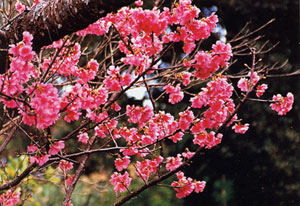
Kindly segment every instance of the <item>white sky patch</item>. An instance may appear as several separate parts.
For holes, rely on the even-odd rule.
[[[145,87],[136,87],[138,88],[128,89],[130,90],[126,91],[126,95],[130,98],[132,98],[132,97],[137,100],[142,100],[145,96],[147,91]]]
[[[153,109],[153,107],[152,103],[150,99],[145,99],[143,102],[143,107],[145,107],[147,105],[151,108]]]

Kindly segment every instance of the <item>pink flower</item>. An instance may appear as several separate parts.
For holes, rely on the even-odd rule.
[[[257,97],[261,97],[263,95],[265,91],[268,87],[268,85],[266,84],[261,84],[263,85],[258,85],[256,89],[256,95]]]
[[[178,154],[177,157],[169,157],[167,158],[166,169],[170,171],[174,170],[179,167],[183,164],[182,159],[180,154]]]
[[[198,193],[203,191],[206,184],[206,182],[202,181],[197,181],[190,178],[185,177],[183,172],[180,171],[176,173],[176,175],[178,179],[178,181],[174,181],[171,185],[177,193],[176,192],[176,197],[179,198],[183,198],[189,195],[194,191],[194,192]]]
[[[24,45],[24,46],[20,48],[19,52],[20,58],[21,60],[26,61],[28,62],[32,60],[35,55],[35,53],[36,52],[32,51],[32,47],[30,46]]]
[[[248,79],[244,78],[242,78],[238,81],[238,85],[237,85],[240,90],[246,92],[248,91],[249,87],[250,84]]]
[[[205,148],[209,149],[218,144],[221,143],[222,137],[223,135],[219,133],[216,136],[215,132],[211,131],[212,132],[208,133],[205,131],[199,134],[195,134],[194,137],[193,143],[196,144],[197,144],[201,147],[207,147]]]
[[[142,0],[138,0],[136,1],[135,2],[136,6],[142,6],[143,5],[143,1]]]
[[[120,90],[121,89],[121,85],[119,81],[116,79],[106,78],[104,81],[106,88],[112,91],[116,91],[115,92]]]
[[[115,164],[116,168],[119,172],[123,170],[123,169],[127,169],[128,166],[130,162],[130,157],[126,156],[123,158],[118,158],[115,160]]]
[[[181,132],[180,132],[176,133],[176,134],[169,137],[169,139],[170,139],[175,143],[176,143],[181,140],[182,140],[182,138],[184,134]]]
[[[152,108],[147,105],[144,107],[134,106],[136,105],[131,106],[127,105],[126,110],[126,114],[129,118],[128,121],[134,123],[139,123],[140,128],[141,127],[144,126],[146,122],[147,122],[151,119],[154,114]]]
[[[187,72],[184,72],[180,74],[181,79],[182,77],[182,82],[184,86],[188,86],[189,85],[191,80],[190,81],[191,73]]]
[[[36,156],[31,156],[30,158],[30,162],[32,163],[36,163],[40,166],[44,165],[49,159],[49,156],[51,155],[43,155],[38,157]]]
[[[32,43],[33,37],[28,31],[24,31],[23,34],[23,40],[26,45],[30,45],[31,47]]]
[[[34,145],[31,145],[27,147],[27,152],[30,152],[28,153],[33,152],[34,152],[38,150],[38,147]]]
[[[169,100],[168,100],[171,104],[175,104],[179,102],[183,99],[184,95],[182,91],[180,91],[180,87],[179,83],[176,87],[174,87],[169,84],[163,88],[165,89],[167,94],[171,94],[169,96]]]
[[[193,182],[194,188],[194,192],[199,193],[199,192],[203,192],[204,189],[206,185],[206,182],[204,181],[195,181],[197,182]]]
[[[59,164],[60,169],[64,171],[68,171],[72,169],[73,167],[73,163],[63,160],[61,160]]]
[[[279,113],[277,114],[280,115],[284,115],[292,109],[293,101],[294,103],[294,98],[293,94],[289,92],[286,97],[282,97],[280,94],[274,95],[272,100],[275,102],[270,105],[271,109]]]
[[[0,205],[7,206],[12,206],[17,205],[20,201],[20,196],[22,194],[18,191],[13,192],[12,190],[7,190],[6,193],[1,194],[0,197]]]
[[[65,182],[66,182],[67,185],[70,185],[71,184],[73,180],[75,175],[71,175],[73,176],[68,177]]]
[[[89,137],[87,133],[85,132],[80,134],[76,137],[78,137],[78,141],[84,143],[82,144],[87,144],[89,139]]]
[[[141,178],[147,181],[151,175],[157,172],[157,169],[162,162],[164,157],[158,156],[152,160],[146,159],[141,162],[137,161],[136,164],[136,174]]]
[[[239,123],[237,125],[236,123],[233,127],[232,125],[232,129],[234,129],[235,133],[244,134],[249,128],[249,124],[245,124],[243,125]]]
[[[194,119],[194,115],[193,112],[188,109],[184,112],[180,112],[179,115],[180,119],[179,117],[179,128],[183,131],[188,130],[190,126],[190,125]]]
[[[190,152],[188,148],[186,148],[186,152],[183,152],[182,155],[184,158],[189,159],[193,157],[195,153],[196,152]]]
[[[125,74],[125,75],[120,77],[120,84],[123,86],[129,86],[132,80],[132,76],[129,74]]]
[[[253,72],[252,77],[251,76],[251,72],[248,73],[248,77],[247,79],[243,77],[244,78],[242,78],[238,81],[238,85],[237,85],[241,90],[242,91],[247,92],[249,89],[250,85],[255,86],[258,82],[260,78],[258,74],[256,73],[258,72]],[[251,79],[252,83],[250,81]]]
[[[128,172],[125,172],[124,175],[120,174],[121,173],[114,172],[112,176],[111,175],[110,183],[113,185],[115,192],[122,192],[126,191],[126,190],[130,185],[132,178],[130,178]]]
[[[59,142],[55,142],[50,148],[49,152],[47,152],[51,155],[55,155],[58,154],[59,151],[63,149],[64,149],[65,146],[64,141],[57,141]]]
[[[31,100],[30,105],[33,110],[34,108],[35,115],[31,115],[26,112],[22,110],[20,110],[20,112],[23,116],[24,120],[23,118],[24,123],[30,126],[36,124],[37,129],[44,129],[55,123],[58,118],[59,118],[60,114],[60,99],[58,94],[58,90],[51,83],[47,84],[39,83],[41,84],[33,85],[26,90],[27,94],[31,93],[33,89],[35,89],[33,92],[34,96]]]
[[[18,0],[15,5],[15,7],[18,12],[19,13],[20,13],[24,12],[26,7]]]
[[[117,102],[116,102],[112,104],[111,107],[111,108],[117,112],[121,110],[121,108]]]

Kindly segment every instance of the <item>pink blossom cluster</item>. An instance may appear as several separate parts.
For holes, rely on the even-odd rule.
[[[31,34],[27,32],[23,32],[23,40],[15,45],[10,45],[9,53],[13,56],[11,60],[10,66],[8,72],[0,75],[0,87],[2,88],[2,92],[6,95],[15,97],[22,93],[24,89],[24,84],[28,82],[31,77],[36,77],[37,74],[36,69],[31,62],[36,55],[32,48],[32,40],[33,38]],[[15,108],[23,104],[14,100],[0,98],[7,107],[11,108]]]
[[[30,162],[32,163],[36,163],[40,166],[44,165],[47,161],[48,162],[50,155],[46,154],[47,155],[40,155],[30,156]]]
[[[64,141],[60,140],[61,141],[55,142],[52,144],[48,153],[51,155],[55,155],[59,153],[59,151],[60,151],[65,148],[65,146]]]
[[[175,170],[176,169],[182,165],[183,164],[181,154],[177,154],[177,156],[175,157],[169,157],[167,158],[166,169],[169,171]]]
[[[255,86],[258,82],[260,79],[260,78],[257,72],[253,72],[251,76],[251,72],[248,73],[248,78],[242,77],[244,78],[242,78],[238,81],[238,85],[237,85],[240,90],[246,92],[249,90],[250,85]],[[262,96],[261,92],[265,91],[263,90],[262,89],[259,93],[259,95],[261,94]],[[266,88],[265,87],[264,85],[263,88],[260,89]]]
[[[78,136],[78,141],[84,143],[82,144],[87,144],[89,139],[89,137],[88,133],[84,132],[85,133],[80,133]]]
[[[159,166],[163,161],[163,157],[161,156],[157,156],[156,158],[149,160],[151,159],[145,159],[142,161],[141,162],[139,161],[136,162],[136,174],[142,179],[146,181],[151,177],[151,175],[155,174],[156,173]]]
[[[205,128],[211,129],[218,128],[235,109],[235,104],[231,98],[233,91],[233,86],[227,82],[227,78],[222,76],[218,76],[211,81],[207,84],[206,88],[202,88],[202,90],[197,96],[190,99],[193,108],[201,108],[206,106],[210,106],[204,113],[204,117],[197,123],[199,132],[203,132]]]
[[[149,145],[154,143],[158,140],[165,138],[166,136],[174,142],[180,141],[182,139],[183,133],[178,131],[179,127],[178,128],[178,123],[173,116],[168,113],[160,112],[154,115],[150,112],[153,110],[147,107],[143,108],[148,108],[148,112],[144,113],[153,116],[151,120],[147,121],[139,120],[139,126],[142,130],[142,133],[139,132],[137,128],[132,128],[128,129],[127,127],[122,127],[119,129],[119,133],[125,140],[131,144],[131,150],[130,154],[135,155],[138,150],[136,149],[138,145],[135,144],[141,143],[143,145]],[[128,106],[128,111],[130,111],[130,118],[135,117],[137,123],[138,122],[138,118],[142,108],[140,107]],[[135,120],[130,120],[131,123]],[[134,110],[138,108],[137,112]],[[135,108],[130,110],[131,107]],[[129,150],[123,150],[127,152]]]
[[[193,112],[191,110],[187,109],[186,111],[182,112],[179,113],[179,128],[183,131],[187,130],[189,129],[191,124],[195,117],[194,116]]]
[[[195,56],[194,60],[192,60],[192,65],[196,70],[194,73],[195,76],[201,79],[205,79],[209,77],[217,71],[220,67],[224,67],[228,65],[229,60],[232,55],[231,46],[228,44],[222,43],[221,41],[217,41],[212,47],[212,51],[211,52],[205,51],[199,51]]]
[[[193,6],[190,0],[180,0],[172,10],[165,8],[161,11],[157,9],[148,10],[144,10],[141,8],[130,9],[127,7],[120,9],[116,15],[109,15],[99,20],[85,29],[76,33],[83,36],[87,34],[103,35],[108,32],[110,26],[113,24],[114,26],[123,37],[119,44],[119,49],[127,56],[122,59],[123,63],[138,67],[140,74],[148,69],[152,61],[151,56],[159,54],[162,50],[163,44],[171,42],[178,42],[180,41],[184,43],[183,50],[187,55],[194,50],[196,46],[195,42],[209,37],[215,26],[218,21],[217,15],[213,14],[207,18],[199,18],[200,11],[197,7]],[[215,60],[222,66],[227,65],[224,61],[227,61],[231,53],[230,47],[227,44],[217,43],[212,52]],[[138,6],[142,6],[142,1],[135,1]],[[177,28],[173,32],[171,29],[175,24]]]
[[[88,86],[88,84],[84,84],[82,85],[78,83],[76,85],[71,87],[71,91],[64,93],[61,102],[61,108],[65,109],[66,111],[65,110],[66,115],[64,116],[64,120],[68,122],[78,120],[81,115],[81,110],[84,109],[88,111],[89,118],[96,122],[101,120],[102,119],[102,115],[96,115],[92,110],[106,103],[108,97],[108,93],[106,89],[105,88],[93,89]]]
[[[30,126],[35,125],[39,129],[44,129],[50,126],[55,123],[58,119],[60,115],[60,100],[57,88],[51,84],[47,84],[41,83],[39,84],[35,84],[28,88],[27,87],[26,93],[32,97],[30,103],[30,107],[24,106],[24,109],[20,110],[21,115],[22,114],[24,123]]]
[[[233,91],[233,86],[227,82],[227,78],[222,76],[218,76],[207,84],[206,88],[202,88],[202,90],[197,96],[190,99],[193,108],[200,108],[208,106],[208,108],[203,114],[202,118],[197,120],[192,127],[191,130],[195,137],[193,141],[194,143],[199,145],[202,147],[210,148],[220,143],[222,138],[222,134],[216,134],[213,131],[207,132],[208,129],[216,129],[224,123],[230,115],[234,112],[235,108],[235,104],[231,98]],[[235,120],[238,117],[234,116],[231,122]]]
[[[73,167],[73,163],[69,162],[65,160],[61,160],[59,164],[59,168],[64,171],[66,172],[67,171],[71,170]]]
[[[21,193],[18,191],[13,192],[12,190],[7,190],[6,193],[1,194],[0,197],[0,205],[7,206],[13,206],[17,205],[20,202],[21,198],[20,200]]]
[[[180,84],[177,84],[176,87],[174,87],[170,84],[169,84],[163,88],[165,89],[167,94],[169,94],[169,100],[168,100],[171,104],[175,104],[181,102],[184,97],[184,93],[181,91]]]
[[[147,104],[145,107],[141,107],[133,105],[131,106],[127,105],[126,110],[126,114],[129,118],[128,121],[134,123],[139,123],[140,128],[141,127],[145,125],[153,116],[154,114],[152,108],[150,108]]]
[[[260,84],[262,85],[258,85],[256,88],[256,96],[259,97],[261,97],[265,92],[267,88],[268,90],[268,85],[266,84]]]
[[[46,72],[50,66],[51,64],[51,70],[49,70],[53,73],[57,73],[64,76],[74,75],[80,77],[80,73],[79,69],[77,65],[79,61],[79,59],[81,55],[81,48],[80,44],[76,43],[72,46],[69,40],[68,40],[64,43],[63,39],[55,42],[51,43],[53,44],[44,48],[46,48],[50,49],[50,48],[58,50],[61,49],[59,53],[54,60],[53,57],[45,58],[44,57],[42,67]]]
[[[132,179],[129,175],[128,172],[126,172],[122,175],[121,173],[114,172],[111,177],[110,182],[113,185],[115,192],[121,192],[121,193],[127,190],[130,185]]]
[[[280,94],[274,95],[272,100],[275,102],[270,105],[271,109],[279,113],[277,114],[280,115],[284,115],[292,109],[293,101],[294,103],[294,98],[293,94],[289,92],[286,97],[282,97]]]
[[[60,53],[53,59],[53,57],[45,58],[44,57],[42,67],[46,72],[51,65],[50,72],[59,74],[63,76],[68,76],[72,75],[78,78],[81,83],[85,83],[95,78],[99,65],[97,61],[91,58],[85,67],[79,67],[78,65],[81,54],[81,47],[79,43],[71,44],[70,40],[58,40],[50,45],[43,48],[48,49],[54,49]]]
[[[218,40],[209,51],[198,51],[193,53],[197,42],[210,36],[218,21],[217,15],[213,14],[206,18],[200,18],[200,9],[192,5],[191,0],[179,0],[171,10],[167,8],[161,9],[145,10],[141,8],[143,2],[139,0],[134,2],[138,8],[131,9],[127,7],[120,9],[117,14],[110,14],[76,34],[80,36],[85,36],[89,34],[104,35],[113,27],[120,35],[120,40],[117,45],[123,56],[119,61],[111,61],[108,68],[100,66],[96,59],[87,60],[84,66],[79,66],[79,61],[82,54],[80,44],[66,39],[57,41],[46,47],[51,54],[42,60],[39,69],[34,66],[39,62],[33,62],[36,55],[32,48],[32,37],[28,32],[24,32],[22,42],[10,46],[9,53],[13,56],[8,73],[0,76],[0,86],[2,90],[1,100],[8,108],[18,108],[25,124],[40,129],[48,128],[56,123],[62,113],[63,120],[69,123],[83,118],[91,123],[90,131],[80,127],[79,132],[74,135],[81,144],[88,144],[90,139],[89,135],[95,135],[105,142],[105,146],[112,144],[121,148],[114,162],[117,171],[112,174],[110,181],[116,193],[127,191],[132,179],[127,171],[129,166],[134,165],[136,175],[141,179],[146,182],[161,171],[168,172],[179,170],[195,153],[187,150],[174,156],[163,157],[157,151],[162,150],[164,146],[157,143],[165,142],[169,144],[176,143],[182,140],[185,134],[193,134],[193,143],[202,148],[210,149],[221,142],[223,135],[217,132],[230,116],[231,120],[226,126],[236,123],[231,128],[237,133],[243,134],[248,130],[249,124],[242,124],[237,120],[236,107],[232,97],[234,89],[227,77],[215,73],[221,68],[227,67],[232,54],[231,46]],[[157,111],[149,106],[127,105],[125,114],[114,98],[116,93],[120,94],[130,87],[142,82],[139,78],[146,74],[154,75],[171,68],[158,68],[158,64],[154,65],[154,60],[160,56],[166,44],[177,42],[183,43],[183,51],[186,55],[177,69],[178,73],[169,75],[175,78],[167,82],[165,86],[157,86],[167,94],[169,103],[176,104],[184,99],[184,91],[189,94],[188,88],[194,80],[205,80],[205,84],[199,93],[190,98],[190,104],[183,111],[179,112],[177,118],[170,114],[163,111]],[[61,140],[49,140],[50,147],[48,151],[36,144],[28,146],[27,151],[30,155],[30,162],[42,166],[54,155],[65,152],[65,142]],[[183,198],[194,192],[202,192],[205,186],[205,182],[197,181],[184,176],[184,172],[176,172],[178,181],[174,181],[171,186],[176,190],[178,198]],[[260,79],[258,72],[249,72],[247,76],[239,80],[237,86],[242,92],[246,92],[256,87],[256,96],[260,98],[268,87],[266,84],[257,85]],[[291,110],[294,99],[292,94],[288,93],[286,98],[279,95],[274,96],[271,109],[277,111],[279,115],[284,115]],[[74,175],[66,173],[74,167],[71,162],[61,160],[58,167],[63,171],[66,185],[70,185],[74,179]],[[59,91],[55,79],[69,85]],[[20,12],[25,8],[17,1],[16,9]],[[32,79],[39,75],[50,78]],[[98,78],[100,82],[90,81]],[[123,118],[128,121],[118,121]],[[50,55],[55,52],[59,55]]]
[[[119,172],[123,170],[123,169],[127,169],[127,168],[130,163],[130,157],[126,156],[122,158],[117,158],[115,161],[115,166],[116,168]]]
[[[232,129],[234,129],[235,133],[237,133],[244,134],[249,128],[249,124],[247,124],[247,123],[243,125],[239,123],[234,125],[233,125]]]
[[[106,34],[108,32],[111,25],[111,22],[106,19],[108,18],[104,17],[102,18],[101,18],[94,23],[90,25],[86,28],[82,30],[76,32],[76,35],[81,36],[85,36],[89,34],[97,35],[100,36]]]
[[[221,142],[223,135],[220,133],[217,134],[213,131],[212,131],[208,133],[205,131],[201,132],[194,135],[193,143],[199,145],[201,147],[207,147],[205,148],[209,149],[215,146]]]
[[[179,198],[183,198],[189,195],[193,192],[200,193],[198,192],[203,192],[204,189],[206,185],[206,182],[204,181],[196,181],[189,177],[185,177],[183,172],[180,171],[176,173],[176,175],[178,179],[178,181],[174,181],[171,185],[177,193],[176,192],[176,197]]]
[[[111,66],[110,66],[107,73],[108,73],[109,76],[106,77],[104,81],[105,87],[106,85],[107,90],[113,91],[115,92],[120,90],[122,86],[129,86],[132,80],[132,76],[130,74],[120,75],[120,71],[119,67]]]
[[[31,145],[27,147],[27,152],[30,153],[36,153],[36,152],[38,153],[30,157],[30,162],[32,163],[36,163],[40,166],[44,165],[47,161],[48,162],[50,155],[54,155],[58,154],[61,150],[65,148],[64,140],[63,142],[62,140],[60,141],[54,142],[50,147],[48,154],[42,154],[38,147],[34,145]]]

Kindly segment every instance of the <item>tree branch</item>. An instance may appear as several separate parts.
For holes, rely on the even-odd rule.
[[[37,165],[36,163],[33,163],[31,164],[19,175],[13,180],[5,184],[1,185],[0,186],[0,191],[3,190],[5,190],[15,186],[19,184],[23,179],[27,177],[30,173]]]

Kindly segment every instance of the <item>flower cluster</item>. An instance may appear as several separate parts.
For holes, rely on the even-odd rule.
[[[204,190],[206,183],[205,181],[196,181],[190,178],[185,177],[183,172],[180,171],[176,173],[176,175],[178,179],[178,181],[174,181],[171,185],[177,193],[176,192],[176,197],[179,198],[183,198],[191,194],[193,191],[197,193],[202,192]]]
[[[60,115],[60,100],[57,88],[50,84],[45,84],[41,83],[39,84],[35,84],[28,88],[26,92],[29,96],[33,96],[30,103],[30,107],[24,106],[24,110],[20,110],[20,112],[23,116],[23,122],[29,126],[34,125],[39,129],[44,129],[50,126],[55,123],[58,119]]]
[[[292,109],[293,101],[294,103],[294,98],[293,94],[289,92],[286,97],[282,97],[280,94],[274,95],[272,100],[275,102],[270,105],[271,109],[279,113],[277,114],[280,115],[284,115]]]
[[[116,168],[119,172],[123,170],[123,169],[127,169],[128,166],[130,162],[130,157],[126,157],[128,156],[121,158],[117,158],[115,161],[115,166]]]
[[[76,85],[71,87],[69,92],[64,93],[64,94],[61,101],[61,108],[65,109],[66,115],[64,116],[64,120],[68,122],[78,120],[81,114],[81,109],[84,109],[88,111],[89,116],[92,120],[97,122],[100,119],[102,119],[102,115],[98,116],[91,111],[93,109],[97,108],[101,105],[102,105],[106,102],[108,97],[108,93],[106,89],[102,88],[95,89],[91,89],[87,84],[80,85],[82,84],[77,83]]]
[[[130,185],[132,178],[130,178],[128,172],[125,172],[123,175],[119,173],[116,172],[115,171],[111,177],[110,182],[113,185],[115,192],[121,192],[121,193],[127,190]]]
[[[142,127],[147,122],[151,119],[154,114],[153,111],[148,105],[144,107],[134,106],[135,105],[131,106],[127,105],[126,110],[126,114],[129,118],[128,121],[134,123],[139,123],[140,127]]]
[[[7,75],[0,75],[0,87],[2,88],[2,92],[7,95],[12,96],[16,96],[22,93],[24,89],[24,84],[29,81],[30,77],[36,77],[37,73],[35,67],[31,62],[36,55],[34,51],[32,51],[32,40],[33,38],[31,34],[27,32],[23,32],[23,40],[15,45],[10,45],[9,54],[13,55]],[[6,99],[1,99],[6,105],[11,108],[15,108],[23,104],[14,100]]]
[[[168,85],[163,88],[165,89],[167,94],[171,94],[169,96],[169,100],[168,100],[171,104],[175,104],[181,101],[184,97],[184,96],[183,92],[182,92],[179,84],[176,85],[176,87],[171,86],[173,85],[168,84]]]
[[[259,74],[258,76],[257,72],[253,72],[251,76],[251,72],[249,72],[248,75],[249,78],[244,78],[246,77],[241,78],[238,82],[238,87],[241,91],[246,92],[248,91],[250,86],[255,86],[258,82],[260,79]],[[264,85],[263,87],[265,87]]]
[[[7,192],[0,195],[0,205],[11,206],[17,205],[20,201],[20,197],[21,193],[19,191],[15,192],[11,191],[13,190],[7,190],[9,191],[5,191]]]
[[[183,164],[182,160],[183,160],[180,154],[179,154],[175,157],[169,157],[167,158],[166,169],[170,171],[174,170]]]
[[[158,156],[156,158],[149,160],[150,159],[146,159],[140,162],[141,161],[137,161],[136,164],[136,173],[139,177],[145,181],[147,181],[151,175],[156,173],[159,166],[162,162],[164,157]]]
[[[109,76],[106,77],[104,81],[104,83],[107,89],[115,92],[120,90],[122,86],[129,86],[132,80],[132,76],[130,74],[120,75],[120,71],[119,67],[110,66],[107,73],[108,73]]]
[[[51,146],[49,152],[47,152],[51,155],[55,155],[59,153],[60,150],[61,152],[62,148],[63,150],[65,146],[64,141],[61,140],[61,141],[56,142]]]
[[[231,46],[228,44],[223,43],[219,41],[218,41],[212,46],[213,50],[211,52],[203,51],[199,51],[195,56],[194,60],[192,61],[192,65],[196,70],[194,73],[195,76],[201,79],[205,79],[207,78],[216,72],[220,67],[224,67],[228,65],[228,61],[232,55]]]

